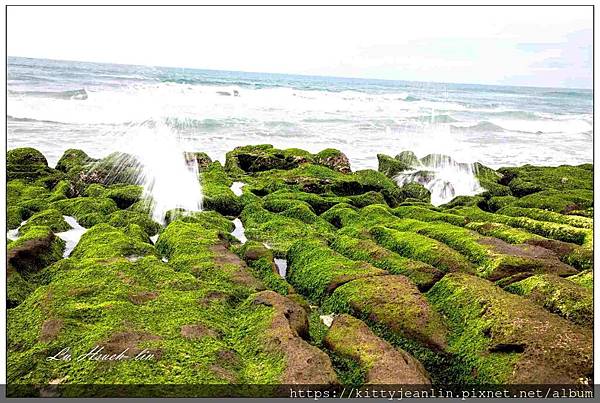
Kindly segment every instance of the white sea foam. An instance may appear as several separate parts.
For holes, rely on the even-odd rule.
[[[245,235],[245,230],[243,224],[239,218],[237,218],[233,220],[233,222],[235,227],[231,234],[232,235],[236,238],[243,244],[247,242],[247,238]]]
[[[68,216],[62,216],[65,220],[72,228],[64,232],[56,233],[57,236],[62,239],[66,242],[65,249],[63,253],[63,257],[65,258],[69,257],[71,253],[78,243],[81,237],[87,230],[78,223],[74,217]]]

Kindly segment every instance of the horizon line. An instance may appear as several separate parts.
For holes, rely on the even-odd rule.
[[[242,73],[251,74],[269,74],[285,76],[293,76],[322,78],[345,79],[355,80],[396,82],[415,83],[437,84],[444,85],[449,84],[454,85],[503,87],[541,89],[575,90],[592,91],[593,93],[594,88],[593,84],[590,88],[566,87],[547,87],[523,85],[505,84],[493,84],[475,83],[453,82],[411,80],[365,77],[353,77],[298,73],[266,72],[238,70],[218,69],[212,69],[196,67],[169,66],[157,65],[98,61],[65,59],[60,59],[44,57],[20,56],[14,56],[6,54],[7,64],[7,72],[8,70],[8,58],[17,58],[39,60],[45,60],[63,62],[70,62],[91,63],[109,65],[158,68],[179,69],[186,69],[206,71]]]

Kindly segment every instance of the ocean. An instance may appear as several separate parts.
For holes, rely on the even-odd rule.
[[[113,151],[127,151],[165,138],[187,151],[206,151],[212,158],[224,161],[226,152],[240,145],[269,143],[280,148],[298,147],[313,152],[332,147],[342,150],[350,159],[353,169],[377,168],[377,153],[395,155],[404,150],[412,150],[420,157],[430,153],[447,154],[462,162],[480,162],[493,168],[526,164],[543,165],[578,164],[592,162],[593,154],[592,90],[433,83],[204,70],[200,69],[123,65],[8,57],[7,141],[9,149],[30,146],[43,151],[52,166],[67,148],[81,148],[93,157],[102,157]]]

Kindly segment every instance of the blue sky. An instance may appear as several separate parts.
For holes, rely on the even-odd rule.
[[[190,8],[92,7],[8,7],[8,55],[15,56],[214,69],[426,81],[554,87],[592,88],[592,7],[481,7],[268,7],[194,7]]]

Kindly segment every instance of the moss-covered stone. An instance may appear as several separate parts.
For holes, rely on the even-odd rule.
[[[473,272],[473,265],[463,256],[455,250],[440,242],[425,236],[410,232],[400,231],[383,227],[384,226],[375,226],[370,232],[376,241],[381,245],[403,256],[427,263],[444,272],[453,271],[458,271]]]
[[[50,207],[59,211],[64,215],[72,216],[79,220],[88,214],[95,213],[107,216],[116,211],[118,208],[116,204],[112,199],[101,197],[77,197],[75,198],[62,200],[49,204]]]
[[[533,193],[548,189],[553,189],[561,191],[579,189],[587,189],[591,190],[593,187],[593,171],[576,166],[540,167],[529,165],[525,165],[521,167],[502,168],[497,171],[502,174],[501,183],[510,187],[513,195],[520,197]]]
[[[370,385],[383,384],[387,385],[394,384],[413,385],[430,383],[429,376],[423,367],[416,359],[406,352],[395,348],[387,342],[377,336],[361,321],[349,315],[344,314],[336,317],[324,338],[325,345],[331,350],[340,355],[357,361],[366,373],[366,382]]]
[[[269,289],[284,295],[292,294],[294,291],[290,284],[280,275],[274,261],[274,257],[272,251],[259,242],[253,241],[249,241],[242,245],[239,252],[252,271],[253,275],[262,281],[265,286]]]
[[[246,172],[257,172],[275,169],[289,169],[298,167],[302,163],[308,162],[313,160],[312,154],[303,150],[293,149],[279,150],[267,144],[257,145],[238,147],[226,154],[226,159],[225,168],[230,172],[236,174]]]
[[[18,148],[7,151],[6,161],[7,181],[19,179],[29,183],[35,182],[49,189],[53,187],[63,177],[62,173],[49,167],[46,159],[41,152],[33,148]]]
[[[84,151],[77,149],[67,149],[63,154],[57,163],[55,168],[60,171],[67,173],[72,170],[82,170],[85,165],[96,160],[89,157]]]
[[[125,209],[129,207],[133,204],[141,199],[143,192],[142,187],[137,185],[114,185],[108,188],[104,196],[113,200],[114,200],[117,205],[119,209]]]
[[[340,151],[336,149],[331,148],[327,148],[314,155],[314,162],[319,165],[322,165],[343,173],[347,173],[351,172],[350,163],[348,158],[345,154]]]
[[[412,200],[421,201],[426,203],[430,203],[431,199],[431,192],[422,185],[418,183],[412,182],[405,184],[401,187],[402,197],[406,200]]]
[[[575,275],[567,277],[568,280],[576,283],[581,286],[592,290],[594,285],[593,272],[590,268]]]
[[[299,218],[297,214],[290,214],[286,215],[273,213],[268,211],[258,204],[254,203],[246,206],[241,215],[241,219],[245,227],[247,238],[267,243],[272,248],[276,257],[284,257],[293,242],[302,239],[309,239],[322,238],[328,235],[328,231],[326,225],[318,225],[319,222],[327,223],[319,219],[316,226],[306,222]]]
[[[396,158],[393,158],[387,155],[383,154],[377,154],[378,164],[378,171],[390,178],[394,178],[398,173],[402,172],[411,168],[411,164],[409,164]]]
[[[318,302],[327,295],[331,293],[339,286],[349,281],[359,278],[387,274],[384,270],[378,269],[366,262],[354,261],[349,259],[329,248],[321,241],[307,239],[298,241],[291,246],[287,254],[288,266],[288,280],[299,292],[308,297],[311,301]]]
[[[353,260],[364,260],[379,268],[387,271],[393,274],[399,274],[404,275],[411,279],[421,291],[427,290],[437,281],[442,277],[443,273],[439,270],[428,264],[420,261],[403,257],[391,251],[380,246],[371,240],[367,239],[359,239],[345,235],[339,234],[330,245],[332,249]]]
[[[507,291],[527,297],[535,303],[542,306],[551,312],[556,313],[575,323],[590,327],[593,327],[593,295],[591,290],[566,279],[550,274],[544,274],[542,275],[536,275],[514,283],[505,288]]]
[[[136,258],[141,256],[152,255],[156,254],[154,247],[150,244],[142,241],[136,237],[129,236],[122,230],[101,222],[84,233],[75,248],[71,253],[71,257],[77,259],[93,258],[108,259],[118,257],[131,257]]]
[[[451,333],[449,340],[449,351],[463,359],[466,365],[471,365],[476,382],[498,384],[525,384],[529,383],[576,384],[591,378],[592,370],[592,353],[591,332],[548,312],[522,297],[511,294],[483,279],[462,273],[450,273],[436,283],[428,293],[428,299],[448,320]]]
[[[243,206],[239,199],[230,188],[231,184],[233,183],[219,162],[215,161],[205,168],[201,174],[201,180],[203,195],[203,205],[205,209],[213,210],[225,215],[239,215]]]
[[[20,227],[19,231],[23,233],[27,232],[30,227],[37,226],[46,226],[50,228],[53,232],[63,232],[69,230],[71,227],[64,219],[62,214],[58,210],[54,209],[48,209],[41,212],[35,214],[30,217],[24,225]]]
[[[526,208],[509,206],[501,209],[496,213],[516,217],[526,217],[541,221],[545,221],[568,225],[575,227],[591,229],[593,228],[593,219],[584,217],[570,215],[566,215],[536,208]]]
[[[447,329],[440,315],[430,307],[426,299],[418,290],[407,277],[398,275],[384,275],[382,276],[372,276],[354,279],[336,288],[332,295],[325,302],[324,309],[336,312],[346,312],[375,323],[383,325],[399,336],[416,342],[433,349],[444,350],[446,346]]]
[[[54,235],[51,229],[46,226],[30,226],[26,231],[22,232],[20,237],[7,245],[7,266],[15,268],[21,275],[28,275],[34,273],[51,264],[61,259],[65,244],[63,240]]]

